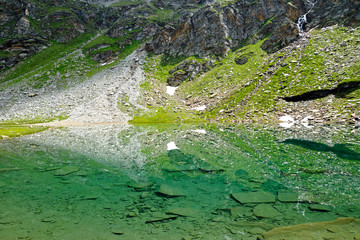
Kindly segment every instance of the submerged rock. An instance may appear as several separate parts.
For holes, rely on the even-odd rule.
[[[242,204],[251,203],[271,203],[275,202],[275,195],[269,192],[244,192],[240,193],[233,193],[232,196],[233,198]]]
[[[154,216],[146,221],[145,223],[148,223],[159,222],[167,220],[175,219],[179,216],[177,215],[169,215],[163,214],[159,214],[155,216]]]
[[[298,240],[321,239],[340,239],[344,240],[349,239],[360,239],[360,219],[352,218],[340,218],[334,221],[326,222],[308,223],[292,226],[281,227],[275,228],[268,232],[262,234],[258,239],[261,240],[280,240],[284,239],[289,240]]]
[[[189,208],[174,208],[167,211],[167,214],[177,215],[185,217],[194,217],[199,215],[200,214],[200,210],[199,209]]]
[[[260,218],[273,218],[277,217],[281,215],[281,213],[279,212],[274,208],[270,205],[268,204],[261,204],[257,206],[256,206],[253,211],[255,216],[259,217]]]
[[[285,191],[283,192],[278,192],[278,197],[279,201],[284,202],[297,202],[301,201],[299,199],[299,194],[295,192]]]
[[[75,172],[79,171],[79,168],[75,166],[65,166],[57,170],[54,174],[54,176],[65,176]]]
[[[325,212],[329,212],[331,211],[331,207],[326,205],[314,204],[316,205],[311,205],[310,204],[309,209],[313,211]]]
[[[144,191],[148,189],[152,186],[153,186],[154,183],[152,182],[136,183],[137,182],[129,184],[129,187],[131,187],[135,189],[137,191]]]
[[[157,192],[159,194],[168,197],[172,197],[185,196],[185,195],[182,191],[182,190],[175,188],[165,184],[162,184]]]

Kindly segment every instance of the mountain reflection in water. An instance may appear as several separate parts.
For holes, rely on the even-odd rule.
[[[347,147],[347,144],[336,144],[332,147],[322,143],[312,141],[297,139],[287,139],[282,143],[289,144],[290,144],[302,147],[311,150],[323,152],[330,152],[334,153],[337,157],[344,159],[351,160],[360,160],[360,153],[356,152],[352,150]]]

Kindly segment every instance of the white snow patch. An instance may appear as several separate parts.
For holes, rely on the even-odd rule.
[[[166,86],[166,93],[172,96],[174,95],[176,90],[178,87]]]
[[[197,133],[202,134],[206,134],[207,133],[206,130],[200,129],[195,129],[197,130],[193,130],[191,131]]]
[[[204,105],[199,106],[192,109],[194,110],[199,111],[202,111],[206,109],[206,106]]]
[[[167,149],[168,151],[176,149],[180,149],[176,146],[175,142],[171,142],[167,144]]]
[[[294,118],[289,115],[287,115],[280,117],[280,119],[279,120],[283,122],[290,122],[294,123],[295,122]]]
[[[107,62],[100,64],[100,66],[104,66],[112,63],[116,61],[114,60],[110,62]]]
[[[294,122],[281,122],[279,125],[284,128],[291,128],[294,124]]]

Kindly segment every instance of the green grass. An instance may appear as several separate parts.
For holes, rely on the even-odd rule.
[[[4,123],[0,123],[0,139],[4,139],[9,138],[19,137],[23,135],[33,134],[34,133],[43,131],[49,128],[45,127],[33,127],[17,125],[6,124]]]
[[[88,72],[86,74],[87,77],[90,77],[99,72],[103,70],[116,65],[119,61],[124,59],[139,47],[142,43],[141,41],[132,41],[134,42],[130,45],[125,46],[125,47],[122,52],[121,52],[116,56],[118,57],[117,60],[112,63],[108,64],[104,66],[101,66],[94,68]]]
[[[143,0],[120,0],[117,2],[113,3],[108,7],[119,7],[131,5],[138,5],[144,2]]]
[[[18,82],[25,78],[27,74],[41,67],[43,72],[52,69],[55,61],[69,53],[73,52],[76,49],[84,42],[90,39],[93,34],[83,34],[67,44],[62,44],[53,42],[51,46],[41,51],[37,54],[24,61],[22,64],[18,64],[16,68],[12,71],[6,72],[4,77],[0,78],[0,84],[17,78],[20,78],[13,83]]]
[[[162,123],[160,124],[173,123],[175,124],[180,123],[188,123],[205,122],[205,120],[200,118],[196,115],[192,113],[186,112],[175,112],[170,108],[161,108],[161,107],[156,109],[152,109],[152,111],[148,113],[143,113],[142,115],[136,116],[131,120],[130,119],[129,123],[134,124],[157,124]]]

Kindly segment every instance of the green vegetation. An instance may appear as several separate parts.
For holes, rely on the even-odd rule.
[[[119,7],[131,5],[138,5],[144,2],[142,1],[144,0],[120,0],[118,1],[113,3],[108,7]]]
[[[33,56],[28,59],[22,64],[20,64],[14,69],[10,72],[5,73],[5,76],[0,79],[0,83],[11,81],[11,83],[15,83],[25,79],[32,73],[36,70],[41,70],[41,72],[45,72],[54,69],[54,66],[59,59],[63,57],[72,52],[78,48],[92,36],[92,34],[83,34],[69,42],[68,44],[64,44],[53,42],[51,46],[41,51],[37,54]]]
[[[124,59],[130,54],[138,48],[142,43],[143,42],[137,41],[132,41],[134,42],[130,45],[126,45],[122,51],[117,55],[117,60],[109,64],[103,66],[99,66],[95,68],[92,69],[86,73],[86,76],[89,77],[93,76],[94,74],[99,72],[103,70],[116,65],[119,61]]]
[[[24,135],[30,134],[46,130],[48,128],[46,127],[34,127],[26,126],[16,125],[9,123],[0,123],[0,139],[3,139],[17,137]]]
[[[135,116],[131,121],[130,119],[129,123],[134,124],[152,124],[157,123],[155,124],[170,123],[187,123],[204,122],[204,119],[199,118],[199,117],[192,113],[179,111],[174,111],[170,108],[161,108],[161,107],[156,109],[150,109],[153,111],[146,113],[141,114],[143,115]]]

